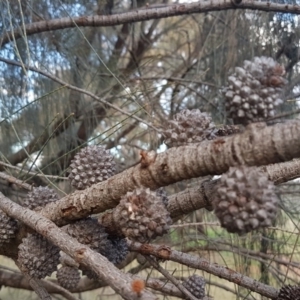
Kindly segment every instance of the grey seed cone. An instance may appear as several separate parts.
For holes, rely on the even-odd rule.
[[[204,278],[195,274],[189,277],[182,283],[184,287],[188,290],[198,299],[203,299],[205,296],[205,283],[206,283]]]
[[[198,143],[206,139],[212,139],[214,136],[215,126],[211,119],[207,113],[203,113],[198,109],[189,110],[185,109],[180,112],[174,116],[173,120],[170,120],[167,128],[162,130],[162,133],[164,137],[164,142],[167,146],[172,147],[176,147],[193,143]]]
[[[251,168],[243,166],[235,168],[230,168],[228,172],[222,175],[212,200],[215,213],[221,223],[222,227],[226,228],[228,232],[243,234],[262,227],[268,227],[272,225],[276,217],[278,202],[278,198],[275,192],[274,183],[270,182],[265,174],[258,172],[256,168]]]
[[[56,270],[59,263],[59,248],[54,245],[44,237],[36,233],[30,234],[22,240],[22,242],[19,246],[18,261],[21,265],[23,269],[27,271],[29,275],[35,278],[41,279],[51,275]]]
[[[50,188],[41,186],[36,188],[35,189],[34,187],[32,191],[28,193],[26,198],[24,199],[23,206],[32,209],[34,209],[38,207],[42,207],[51,202],[54,202],[60,199],[57,193],[53,190]]]
[[[0,211],[0,246],[11,241],[11,239],[15,238],[15,234],[18,228],[18,224],[17,221],[10,217],[1,210]]]
[[[296,286],[286,285],[280,289],[278,297],[277,296],[276,300],[300,300],[300,286]]]
[[[105,150],[105,148],[101,146],[88,146],[83,148],[80,152],[76,154],[70,165],[70,172],[69,177],[72,186],[79,190],[83,190],[92,185],[106,180],[115,174],[115,167],[116,165],[112,155],[110,154],[109,150]]]
[[[78,284],[80,280],[80,274],[78,269],[73,267],[63,265],[60,269],[57,270],[57,275],[56,273],[57,280],[60,285],[66,289],[71,290],[77,287]]]
[[[150,191],[150,189],[141,188],[128,193],[124,196],[122,198],[119,204],[114,211],[113,217],[115,222],[121,229],[124,235],[129,238],[143,243],[166,233],[169,229],[172,222],[169,213],[166,209],[160,197],[156,196],[156,192]]]
[[[282,77],[285,72],[284,68],[277,63],[272,57],[256,57],[251,61],[244,61],[243,67],[236,67],[234,73],[228,77],[229,86],[224,91],[225,101],[225,105],[227,116],[233,120],[235,124],[241,124],[245,125],[254,122],[263,121],[275,115],[277,107],[283,103],[282,95],[283,91],[283,87],[287,81]]]
[[[108,240],[107,235],[103,226],[99,224],[97,220],[90,218],[86,218],[69,225],[66,229],[66,232],[71,236],[77,239],[78,242],[84,244],[88,246],[93,250],[107,257],[109,256],[112,250],[112,244],[110,240]],[[81,267],[84,275],[86,275],[91,279],[96,279],[97,275],[92,271],[84,267]]]

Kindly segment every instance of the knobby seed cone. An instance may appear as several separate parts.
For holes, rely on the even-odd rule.
[[[286,285],[281,288],[278,297],[277,296],[276,300],[300,300],[300,286],[296,286]]]
[[[85,189],[96,183],[98,183],[106,180],[115,174],[115,169],[116,165],[112,155],[110,154],[109,150],[105,150],[105,148],[101,146],[88,146],[77,153],[71,163],[70,167],[70,171],[69,178],[71,181],[71,185],[75,187],[76,189],[81,190]]]
[[[174,116],[174,119],[169,121],[168,129],[163,129],[162,133],[165,139],[164,142],[168,147],[176,147],[192,143],[197,143],[202,141],[206,139],[210,139],[214,138],[215,126],[208,114],[202,112],[198,109],[189,110],[185,109],[179,113]]]
[[[217,216],[221,223],[222,227],[226,228],[228,232],[243,234],[259,228],[271,226],[276,217],[277,211],[278,198],[275,193],[274,184],[268,180],[267,176],[262,173],[258,172],[256,168],[250,168],[243,166],[236,168],[230,168],[228,172],[222,175],[216,191],[213,197],[212,202],[216,216]]]
[[[105,255],[107,251],[107,247],[111,242],[107,238],[107,234],[103,226],[98,223],[96,219],[90,218],[86,218],[71,224],[66,228],[66,232],[71,236],[77,239],[78,242],[84,244],[88,246],[95,251]]]
[[[160,189],[159,187],[156,191],[156,195],[161,198],[162,201],[166,208],[167,208],[168,204],[168,196],[166,191],[162,186]]]
[[[107,257],[113,264],[117,265],[123,261],[126,257],[129,252],[127,243],[125,238],[113,235],[108,235],[108,240],[111,242],[112,246],[110,253],[108,253]]]
[[[0,211],[0,246],[1,246],[6,243],[10,242],[11,239],[15,238],[15,234],[18,228],[18,224],[16,220],[13,219],[7,215],[1,210]]]
[[[25,238],[23,239],[21,244],[19,245],[18,260],[22,267],[22,270],[25,270],[31,276],[35,278],[41,279],[51,275],[56,270],[59,263],[59,248],[54,245],[44,237],[36,233],[30,234]]]
[[[156,192],[151,191],[148,189],[141,188],[128,193],[124,196],[122,198],[119,204],[114,211],[113,216],[115,224],[117,224],[125,236],[133,240],[143,243],[162,235],[168,231],[172,222],[170,216],[163,203],[161,197],[157,197]]]
[[[78,284],[80,280],[80,274],[78,269],[73,267],[63,265],[60,269],[58,269],[56,276],[59,284],[66,289],[71,290],[77,287]]]
[[[92,218],[86,218],[69,225],[66,229],[66,232],[71,236],[77,239],[78,242],[86,245],[95,251],[105,256],[109,259],[113,248],[111,241],[106,237],[108,236],[105,231],[103,226],[99,224],[97,220]],[[89,270],[84,267],[81,267],[83,274],[87,276],[92,279],[96,279],[97,275],[93,271]]]
[[[235,124],[243,124],[245,125],[254,122],[263,121],[275,115],[276,109],[283,102],[282,98],[283,88],[287,81],[282,77],[285,72],[284,68],[277,63],[272,57],[256,57],[251,61],[244,61],[243,67],[235,67],[235,73],[228,77],[229,86],[224,91],[226,101],[225,106],[228,117],[233,119]]]
[[[51,202],[55,202],[55,201],[59,200],[59,197],[55,191],[50,188],[41,186],[36,188],[35,189],[34,187],[32,191],[27,194],[27,196],[24,201],[23,206],[33,210],[34,209],[38,207],[42,207]]]
[[[218,137],[222,137],[236,134],[241,132],[241,129],[236,125],[226,125],[222,127],[221,127],[216,130],[215,135]]]
[[[195,274],[183,281],[182,285],[188,290],[198,299],[203,299],[205,296],[205,279],[202,277]]]

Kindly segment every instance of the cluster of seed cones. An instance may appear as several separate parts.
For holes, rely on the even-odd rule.
[[[278,198],[274,190],[274,184],[270,182],[265,174],[258,172],[256,168],[240,167],[232,168],[226,173],[222,175],[212,201],[215,213],[221,223],[222,227],[226,228],[228,232],[243,234],[259,228],[271,226],[276,217]]]
[[[167,208],[168,200],[166,193],[161,189],[155,191],[145,188],[139,188],[123,196],[119,204],[113,212],[114,223],[120,227],[123,237],[107,235],[104,228],[96,219],[90,218],[83,219],[67,226],[66,231],[70,236],[105,256],[114,264],[119,264],[128,255],[128,249],[125,237],[144,243],[149,241],[168,232],[172,222]],[[222,225],[230,232],[242,234],[258,228],[272,225],[277,213],[277,197],[272,183],[268,181],[267,177],[253,168],[240,167],[230,169],[228,173],[223,175],[216,191],[213,201],[214,210]],[[244,62],[244,68],[236,68],[236,73],[228,79],[231,84],[227,90],[226,95],[227,102],[226,107],[234,122],[243,124],[264,119],[274,115],[274,108],[283,102],[279,97],[284,82],[281,68],[269,59],[265,58],[255,58],[253,62]],[[167,145],[171,147],[200,142],[204,140],[237,133],[240,129],[231,126],[217,129],[209,116],[197,110],[185,110],[175,116],[173,120],[169,122],[169,126],[163,133]],[[72,162],[69,178],[73,186],[80,190],[85,189],[96,183],[106,180],[115,173],[115,164],[110,153],[101,146],[88,146],[77,154]],[[19,246],[19,255],[18,260],[23,270],[35,278],[43,278],[55,271],[59,262],[59,249],[39,234],[29,234]],[[50,202],[58,200],[58,196],[50,189],[41,187],[33,190],[24,202],[24,206],[33,209],[43,206]],[[57,279],[61,286],[71,290],[76,287],[80,279],[79,268],[73,265],[63,264],[57,272]],[[182,283],[195,297],[202,299],[205,295],[205,279],[194,274]],[[0,212],[0,225],[5,224],[3,243],[13,237],[16,226],[15,221]],[[293,288],[286,288],[278,300],[289,299],[284,295],[296,293]],[[92,279],[97,277],[92,271],[82,268],[83,273]]]
[[[229,118],[232,118],[235,124],[246,124],[265,120],[275,115],[276,108],[283,103],[282,96],[282,87],[286,84],[286,80],[282,77],[285,72],[284,68],[277,63],[276,61],[269,57],[256,57],[251,61],[244,61],[243,67],[235,67],[235,73],[228,77],[229,86],[224,91],[226,102],[226,110]]]

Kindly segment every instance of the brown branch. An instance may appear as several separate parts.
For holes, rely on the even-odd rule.
[[[170,249],[169,247],[165,246],[150,244],[143,244],[136,242],[129,241],[128,243],[131,251],[135,251],[145,255],[152,255],[158,258],[165,260],[170,260],[187,266],[196,269],[202,270],[206,272],[227,280],[269,298],[274,299],[278,296],[278,290],[270,286],[263,284],[258,281],[246,276],[226,267],[221,266],[215,263],[212,263],[208,260],[204,258],[197,256]]]
[[[175,221],[182,216],[203,208],[208,210],[212,210],[211,200],[219,181],[218,179],[214,180],[205,179],[198,183],[198,187],[192,188],[188,188],[181,192],[175,194],[168,197],[168,210],[173,221]],[[275,182],[273,183],[278,184],[300,177],[300,161],[298,158],[297,160],[260,167],[261,171],[266,173],[269,180]],[[114,216],[114,210],[103,214],[99,217],[99,221],[106,229],[109,232],[117,234],[121,234],[120,228],[114,220],[119,218]],[[186,224],[182,224],[183,227]]]
[[[71,220],[79,219],[88,215],[102,212],[108,209],[113,208],[119,203],[120,197],[128,192],[142,186],[154,189],[187,179],[209,175],[221,174],[227,171],[231,166],[242,165],[254,166],[266,165],[292,159],[300,156],[300,122],[292,122],[265,127],[261,123],[248,126],[243,133],[224,138],[219,138],[213,141],[205,141],[195,145],[172,148],[165,152],[152,157],[152,153],[143,155],[145,161],[112,177],[106,181],[96,184],[85,190],[75,192],[54,203],[49,204],[41,210],[41,214],[45,216],[60,226],[67,224]],[[149,162],[145,160],[149,155]]]
[[[77,26],[82,27],[106,27],[149,20],[158,19],[195,13],[202,13],[212,11],[216,11],[232,9],[244,9],[257,10],[271,12],[279,12],[295,14],[300,14],[300,6],[296,5],[280,4],[269,2],[263,2],[247,0],[242,1],[238,6],[231,0],[220,1],[212,0],[210,1],[199,1],[192,3],[173,4],[158,8],[154,8],[134,10],[129,12],[106,16],[104,15],[84,16],[71,18],[69,17],[32,23],[22,26],[22,30],[17,28],[14,32],[9,31],[0,37],[0,47],[13,40],[18,39],[24,36],[23,27],[26,31],[26,36],[44,32],[68,28],[72,28]]]
[[[23,182],[23,181],[16,178],[12,176],[2,172],[0,172],[0,178],[4,179],[6,181],[10,184],[14,184],[26,190],[30,191],[32,190],[32,186],[28,184]],[[0,161],[0,165],[1,167],[1,163]]]
[[[31,290],[32,290],[32,288],[25,276],[20,273],[13,273],[2,270],[0,270],[0,285],[3,286],[20,289]],[[51,294],[59,294],[65,297],[66,299],[71,300],[76,300],[77,298],[72,295],[72,293],[58,285],[56,281],[42,280],[40,280],[41,285]],[[84,283],[88,281],[83,279]],[[98,283],[97,287],[100,287],[100,284]]]
[[[131,282],[133,279],[131,276],[120,271],[102,255],[93,251],[85,245],[81,244],[58,227],[52,222],[35,212],[21,206],[13,202],[1,193],[0,194],[0,208],[9,216],[22,222],[45,237],[74,259],[77,262],[87,267],[95,272],[99,278],[107,283],[119,294],[125,299],[131,300],[138,299],[136,294],[131,290]],[[147,291],[144,291],[139,299],[142,300],[153,300],[157,298]]]

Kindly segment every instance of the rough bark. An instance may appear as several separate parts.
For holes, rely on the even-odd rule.
[[[238,165],[261,166],[290,160],[294,158],[300,157],[300,122],[293,122],[266,127],[261,122],[247,127],[243,133],[228,137],[204,142],[190,146],[184,146],[176,148],[172,148],[165,152],[157,155],[152,152],[142,154],[141,163],[114,176],[83,191],[78,191],[63,198],[57,202],[49,204],[41,210],[41,214],[61,226],[72,220],[79,219],[88,215],[102,212],[115,207],[123,195],[139,187],[147,187],[154,189],[183,180],[202,176],[222,174],[227,171],[229,167]]]
[[[198,187],[193,188],[189,188],[181,192],[175,194],[168,197],[168,210],[173,221],[175,221],[184,215],[203,208],[211,211],[212,209],[211,199],[218,185],[219,179],[211,180],[207,179],[200,182]],[[259,168],[259,169],[267,174],[269,180],[274,182],[276,185],[296,178],[300,176],[300,160],[297,159],[287,162],[264,166]],[[107,231],[116,234],[121,234],[119,226],[114,220],[118,220],[118,216],[114,216],[114,210],[103,214],[99,218],[99,222],[105,226]]]

